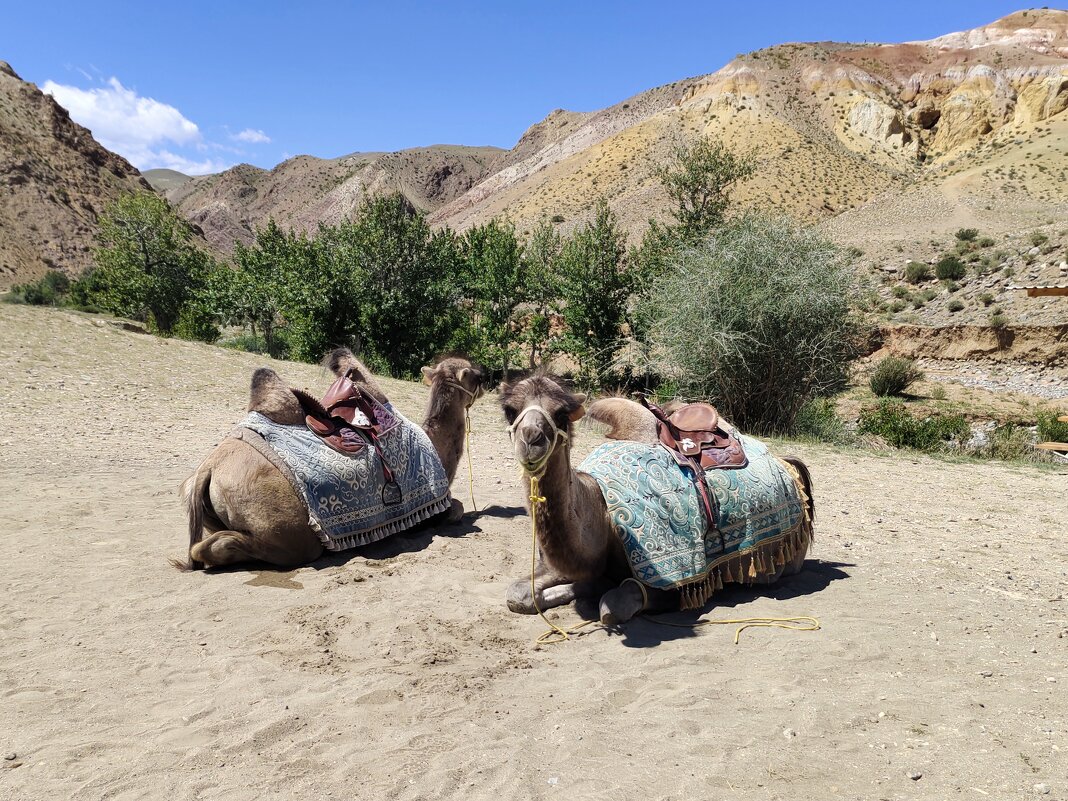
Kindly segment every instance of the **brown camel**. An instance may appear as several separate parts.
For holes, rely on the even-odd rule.
[[[230,437],[223,440],[182,485],[179,491],[188,513],[190,545],[186,569],[227,565],[247,561],[261,561],[280,566],[296,566],[316,560],[324,550],[320,538],[309,524],[308,508],[285,476],[249,443]],[[466,410],[482,393],[482,373],[464,358],[447,358],[426,373],[431,389],[424,428],[438,453],[450,483],[462,453]],[[303,425],[305,414],[292,391],[272,369],[262,368],[254,372],[248,408],[282,424]],[[332,352],[323,363],[337,376],[347,375],[382,404],[388,400],[372,374],[347,348]],[[452,498],[452,508],[444,514],[448,522],[456,522],[463,516],[463,504]]]
[[[515,457],[522,468],[528,497],[531,477],[538,476],[540,497],[534,525],[540,557],[534,572],[534,590],[540,610],[566,604],[578,597],[599,597],[600,618],[607,626],[624,622],[642,611],[663,611],[679,608],[680,592],[639,586],[631,574],[621,542],[613,529],[602,491],[593,476],[573,469],[569,459],[574,423],[584,415],[585,395],[571,393],[551,374],[538,374],[501,387],[501,404],[512,434]],[[607,398],[591,405],[590,417],[609,426],[608,437],[657,444],[655,419],[647,409],[624,398]],[[537,612],[531,593],[531,580],[527,576],[510,585],[506,600],[511,611],[528,614]],[[808,543],[786,563],[771,571],[758,571],[754,583],[768,583],[801,570]],[[771,565],[774,561],[754,552],[731,559],[727,573],[740,577],[752,575],[749,563]],[[801,476],[811,499],[809,472],[799,460],[790,460]]]

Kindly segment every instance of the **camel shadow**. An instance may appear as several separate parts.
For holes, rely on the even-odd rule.
[[[771,586],[730,584],[716,594],[702,609],[659,614],[652,617],[643,616],[611,630],[610,634],[620,636],[622,645],[631,648],[650,648],[665,642],[697,637],[704,626],[695,625],[702,616],[717,609],[731,609],[750,602],[757,598],[767,598],[783,601],[811,595],[821,591],[835,581],[849,578],[850,574],[841,568],[854,567],[851,563],[832,562],[808,559],[800,573],[787,577]],[[597,602],[593,599],[586,599],[589,603],[576,604],[576,611],[586,619],[596,619],[598,615]]]

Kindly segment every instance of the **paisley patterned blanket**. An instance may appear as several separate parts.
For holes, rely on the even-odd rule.
[[[806,547],[812,531],[803,490],[792,468],[775,458],[759,440],[741,436],[749,462],[743,469],[709,469],[703,476],[712,497],[717,518],[714,529],[708,531],[696,487],[663,447],[631,442],[610,442],[595,449],[577,468],[595,477],[605,498],[613,525],[625,547],[634,577],[650,587],[684,589],[683,607],[699,606],[725,581],[751,580],[774,571],[793,556],[795,548]],[[736,557],[749,555],[745,566]]]
[[[437,453],[424,431],[388,405],[382,409],[395,418],[395,424],[381,435],[382,452],[401,491],[400,503],[386,504],[383,494],[386,487],[379,450],[369,446],[352,455],[346,455],[332,449],[305,427],[278,424],[255,412],[249,413],[232,434],[254,446],[285,474],[308,507],[310,524],[318,533],[326,550],[338,551],[373,542],[413,526],[419,522],[450,508],[448,481]]]

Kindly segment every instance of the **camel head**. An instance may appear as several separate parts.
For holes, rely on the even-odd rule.
[[[443,358],[431,367],[422,367],[423,382],[432,388],[432,401],[444,405],[461,399],[466,410],[484,393],[482,370],[464,357],[450,356]]]
[[[543,473],[549,460],[561,442],[568,443],[572,434],[572,424],[584,416],[586,395],[571,393],[559,378],[547,373],[538,373],[512,383],[502,384],[500,390],[502,408],[509,425],[515,456],[522,468],[530,475],[538,476]]]
[[[289,425],[304,425],[305,413],[293,391],[272,369],[264,367],[256,370],[252,378],[248,411],[254,411],[262,414],[278,424]]]

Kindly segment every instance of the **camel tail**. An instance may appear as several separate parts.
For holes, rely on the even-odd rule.
[[[812,486],[812,481],[811,474],[807,466],[799,457],[787,456],[782,460],[794,467],[797,471],[801,478],[807,498],[807,502],[810,520],[815,520],[815,501]]]
[[[202,466],[181,486],[181,491],[185,493],[186,509],[189,527],[189,554],[185,562],[174,559],[170,560],[172,565],[181,571],[192,571],[204,569],[204,563],[192,558],[192,550],[202,539],[205,515],[207,492],[211,477],[211,469]]]

